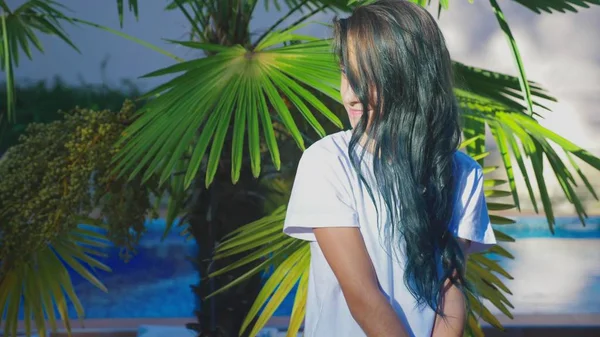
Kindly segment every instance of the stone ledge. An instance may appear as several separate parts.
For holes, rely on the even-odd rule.
[[[483,325],[485,337],[532,337],[536,336],[545,337],[600,337],[600,313],[594,314],[542,315],[516,315],[513,320],[506,317],[498,316],[499,320],[506,328],[506,333],[500,332],[486,324]],[[195,318],[164,318],[160,319],[146,318],[122,319],[89,319],[82,322],[78,321],[72,321],[72,337],[136,337],[139,326],[144,325],[179,326],[183,326],[187,323],[194,322]],[[287,328],[288,317],[274,317],[267,326],[282,329]],[[67,337],[66,332],[58,332],[50,337]],[[59,325],[60,329],[65,328]]]

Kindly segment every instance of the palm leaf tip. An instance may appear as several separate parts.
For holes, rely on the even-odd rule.
[[[125,9],[124,0],[116,0],[117,4],[117,8],[119,20],[120,27],[123,28],[124,18]],[[128,0],[128,8],[130,12],[133,12],[136,19],[137,21],[139,18],[139,11],[138,0]]]
[[[544,12],[551,14],[557,11],[563,13],[570,12],[574,13],[578,12],[578,9],[585,8],[589,8],[593,5],[600,5],[600,0],[556,0],[552,1],[542,0],[514,0],[514,1],[535,12],[538,14],[542,14]]]
[[[0,54],[1,66],[5,73],[6,91],[6,108],[8,121],[12,123],[16,122],[16,110],[15,105],[16,99],[14,75],[14,70],[19,64],[19,53],[24,53],[30,60],[32,56],[30,43],[43,54],[44,50],[38,35],[40,33],[57,37],[80,54],[80,51],[62,27],[62,23],[75,23],[63,12],[69,9],[58,2],[52,1],[29,0],[12,11],[3,0],[0,4],[0,19],[1,29]],[[0,113],[0,124],[3,117]]]

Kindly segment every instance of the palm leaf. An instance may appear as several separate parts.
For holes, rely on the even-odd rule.
[[[124,4],[124,0],[116,0],[120,26],[123,27],[125,6]],[[136,20],[139,18],[139,13],[138,0],[128,0],[128,9],[134,13]]]
[[[29,0],[12,11],[7,5],[2,2],[0,17],[1,38],[0,45],[0,67],[4,71],[7,91],[6,104],[7,117],[9,122],[15,122],[16,118],[15,111],[15,96],[14,67],[18,67],[20,54],[22,51],[30,60],[32,57],[31,44],[42,54],[44,50],[37,34],[41,34],[54,35],[77,51],[80,52],[67,35],[62,26],[63,23],[73,23],[63,13],[67,8],[53,0]],[[4,116],[0,116],[0,122]]]
[[[582,8],[588,8],[592,5],[600,5],[600,0],[512,0],[539,14],[543,12],[550,13],[557,11],[563,13],[568,12],[572,12],[574,13],[578,11],[577,7]]]
[[[97,24],[89,21],[71,17],[68,19],[75,23],[78,23],[105,31],[118,36],[122,38],[126,39],[162,54],[179,62],[182,62],[183,60],[175,55],[155,45],[148,42],[109,27]]]
[[[519,198],[517,190],[513,166],[511,157],[508,149],[507,138],[501,126],[492,129],[492,135],[494,136],[500,155],[502,159],[509,183],[514,202],[518,209],[520,210]]]
[[[543,172],[544,159],[548,161],[568,201],[573,204],[582,224],[587,216],[579,198],[574,192],[576,185],[575,174],[571,173],[570,169],[556,153],[549,143],[553,143],[570,155],[577,157],[596,169],[600,169],[600,159],[541,125],[532,117],[511,109],[505,105],[484,97],[457,88],[457,97],[463,110],[463,117],[467,126],[473,123],[485,123],[491,130],[496,139],[507,174],[511,191],[515,204],[519,205],[516,188],[516,184],[509,181],[514,178],[512,162],[513,156],[517,163],[520,171],[524,177],[530,197],[537,213],[536,199],[525,162],[528,158],[533,169],[545,214],[551,231],[554,223],[554,213]],[[571,165],[575,170],[580,179],[587,181],[576,163]],[[586,185],[591,194],[596,197],[596,193],[588,182]],[[506,194],[506,191],[488,192],[497,195]],[[521,145],[516,142],[517,138]]]
[[[334,10],[348,11],[350,9],[349,4],[347,0],[283,0],[288,8],[294,8],[300,6],[301,8],[300,14],[306,11],[310,11],[316,8],[324,5]],[[272,5],[278,12],[282,9],[278,1],[279,0],[265,0],[265,7],[268,11]]]
[[[505,18],[504,14],[496,0],[490,0],[490,3],[494,12],[501,29],[506,37],[511,48],[511,51],[519,73],[519,82],[529,114],[533,116],[533,105],[531,91],[526,75],[525,68],[517,45],[510,28]]]
[[[290,321],[287,332],[286,337],[296,337],[301,326],[304,321],[306,310],[306,299],[308,295],[309,268],[306,268],[302,273],[299,281],[293,306]]]
[[[8,30],[7,20],[5,15],[2,15],[1,19],[2,27],[2,42],[0,54],[2,58],[2,69],[6,72],[7,100],[7,114],[9,122],[14,122],[15,120],[14,102],[15,98],[14,89],[13,61],[12,62],[13,55],[16,53],[11,50],[11,43],[9,42],[10,36]],[[4,117],[0,115],[0,120]]]
[[[256,177],[260,174],[261,156],[259,145],[262,138],[267,145],[274,166],[278,169],[280,165],[280,155],[272,124],[272,114],[277,116],[300,148],[304,148],[304,140],[295,120],[284,98],[297,107],[316,132],[324,136],[324,130],[309,110],[308,105],[341,128],[342,122],[316,97],[306,88],[312,88],[338,101],[337,85],[338,70],[335,65],[328,41],[297,35],[291,29],[270,34],[252,52],[240,46],[229,47],[211,56],[181,63],[151,73],[145,76],[159,76],[183,72],[183,74],[149,92],[146,97],[158,96],[142,108],[138,119],[129,127],[120,141],[124,148],[116,157],[118,163],[116,169],[122,174],[129,172],[131,178],[143,170],[145,179],[160,171],[163,183],[189,145],[194,149],[186,170],[185,187],[189,187],[203,163],[206,153],[210,150],[206,167],[205,185],[211,185],[228,134],[233,132],[232,157],[232,180],[236,182],[240,169],[239,160],[244,141],[240,130],[247,128],[250,159],[253,173]],[[280,44],[300,39],[306,42],[285,46]],[[169,130],[180,137],[172,137],[163,130]],[[263,136],[259,135],[259,122],[262,128]]]
[[[186,200],[188,196],[187,192],[183,186],[184,178],[181,173],[177,173],[171,176],[169,184],[167,187],[169,192],[167,208],[167,212],[165,220],[165,229],[161,238],[164,240],[170,232],[179,216],[185,213]],[[187,161],[183,158],[175,165],[175,172],[183,172]],[[184,223],[183,222],[180,218],[180,223]]]
[[[267,267],[274,268],[274,272],[270,275],[247,315],[242,327],[241,333],[246,330],[251,322],[257,319],[250,334],[253,336],[264,327],[284,298],[289,295],[294,285],[298,284],[297,296],[294,302],[288,336],[295,336],[304,318],[305,311],[307,278],[310,257],[308,243],[293,239],[284,235],[282,231],[286,210],[286,206],[280,206],[272,214],[240,228],[233,232],[217,247],[215,259],[219,259],[230,256],[232,251],[244,257],[239,261],[208,276],[213,277],[258,260],[260,264],[249,272],[225,286],[224,289],[228,289],[232,286],[239,284],[256,274],[265,271]],[[256,241],[261,242],[260,247],[255,245]],[[224,290],[219,289],[215,294]]]
[[[489,252],[472,254],[467,262],[467,279],[473,284],[478,295],[489,302],[509,317],[512,317],[507,307],[513,308],[512,304],[507,300],[503,292],[510,294],[510,290],[498,278],[495,273],[512,280],[512,276],[488,256]],[[494,172],[498,167],[484,167],[483,155],[488,154],[485,144],[485,118],[465,118],[464,122],[463,133],[467,139],[463,144],[467,144],[464,148],[468,154],[482,165],[484,174]],[[484,336],[479,323],[478,317],[502,331],[502,326],[498,320],[480,300],[469,294],[468,298],[470,311],[467,327],[468,336]],[[508,196],[510,192],[494,189],[504,183],[497,180],[484,179],[484,184],[487,207],[490,212],[515,208],[514,205],[495,202],[491,199]],[[499,216],[494,214],[490,214],[490,221],[495,225],[513,224],[514,220]],[[459,101],[467,99],[470,104],[477,95],[457,90]],[[463,112],[465,116],[473,115],[477,116],[481,112],[470,110],[484,104],[471,104],[470,109],[465,106]],[[494,232],[503,238],[508,236],[496,228]],[[510,255],[507,251],[503,256]],[[488,112],[488,108],[481,111]]]
[[[275,271],[269,278],[261,290],[248,315],[242,327],[241,334],[251,321],[252,314],[257,313],[260,308],[264,307],[250,333],[250,336],[255,336],[265,326],[276,310],[293,288],[308,271],[310,264],[310,248],[307,244],[303,244],[277,267]],[[294,321],[298,321],[302,312],[296,311],[296,316],[290,317]],[[294,332],[288,331],[289,334]]]
[[[286,208],[282,205],[273,214],[237,229],[216,249],[216,259],[232,256],[231,251],[242,256],[241,260],[208,276],[214,277],[252,262],[260,261],[260,264],[249,272],[217,291],[214,295],[241,283],[257,273],[264,271],[268,265],[276,270],[268,278],[247,316],[240,333],[244,332],[252,321],[256,320],[250,335],[254,335],[264,327],[284,298],[290,294],[294,285],[298,285],[291,316],[288,336],[295,336],[304,318],[306,301],[306,280],[309,266],[308,243],[292,239],[282,234],[284,217]],[[513,308],[504,293],[510,294],[509,289],[495,274],[513,279],[506,271],[485,253],[473,254],[473,259],[468,261],[469,280],[478,286],[477,289],[483,298],[488,300],[501,311],[508,311],[507,307]],[[480,316],[491,324],[499,324],[495,316],[491,314],[487,308],[478,306],[478,301],[472,303],[473,315]],[[492,224],[506,223],[513,220],[492,215]],[[498,247],[498,255],[513,258],[504,248]],[[497,205],[503,205],[495,208],[508,209],[513,205],[490,203],[492,209]],[[482,290],[483,282],[491,284]],[[501,238],[509,237],[502,233]]]
[[[473,157],[486,152],[485,135],[485,124],[481,121],[474,119],[465,119],[463,124],[463,135],[467,138],[466,145],[464,146],[465,152]],[[480,158],[476,161],[482,166],[484,165],[484,158]]]
[[[104,255],[102,249],[110,245],[107,237],[95,225],[87,225],[75,229],[67,235],[59,237],[52,243],[36,252],[24,262],[14,266],[7,271],[0,283],[0,319],[4,321],[4,336],[16,336],[19,307],[23,307],[26,335],[30,336],[34,328],[40,336],[46,336],[47,324],[52,332],[57,333],[57,318],[61,319],[70,334],[70,326],[66,303],[71,302],[75,309],[78,318],[84,318],[84,310],[74,290],[69,273],[66,266],[97,287],[106,292],[106,287],[94,276],[92,269],[111,271],[108,267],[95,258]]]
[[[528,108],[522,104],[522,95],[519,94],[520,86],[519,78],[512,76],[479,68],[470,66],[454,61],[453,64],[453,70],[455,81],[457,88],[465,90],[479,96],[488,98],[494,101],[502,104],[512,110],[526,112]],[[545,106],[541,104],[540,99],[556,102],[555,98],[550,96],[539,84],[530,81],[528,84],[530,88],[532,97],[536,97],[532,100],[534,106],[546,110],[550,110]]]

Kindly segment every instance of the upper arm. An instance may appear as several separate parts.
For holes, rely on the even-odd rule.
[[[349,306],[352,306],[353,302],[358,302],[369,295],[372,292],[379,291],[379,287],[374,267],[369,255],[361,233],[358,228],[315,228],[314,231],[318,244],[324,256],[336,277],[341,287]]]
[[[349,304],[360,294],[356,289],[369,289],[379,291],[376,275],[362,235],[352,193],[351,178],[348,165],[344,165],[343,158],[339,158],[322,148],[314,146],[305,151],[299,163],[289,202],[284,227],[284,232],[293,237],[305,240],[317,242],[326,260],[336,277]]]

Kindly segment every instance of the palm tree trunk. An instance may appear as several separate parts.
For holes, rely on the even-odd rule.
[[[203,186],[204,181],[199,179],[195,187],[195,196],[192,202],[188,219],[191,231],[197,243],[198,253],[194,260],[199,274],[199,283],[191,287],[197,298],[197,305],[196,314],[198,322],[187,326],[197,331],[199,337],[237,337],[244,319],[259,291],[261,286],[260,276],[255,277],[245,283],[217,296],[206,299],[208,295],[232,281],[254,265],[236,270],[215,278],[207,278],[207,275],[236,261],[238,256],[216,262],[212,259],[215,247],[224,235],[243,225],[255,220],[263,216],[261,204],[247,197],[244,192],[251,186],[256,184],[256,179],[249,174],[243,175],[237,184],[231,184],[228,170],[220,170],[226,172],[219,172],[213,184],[208,189]],[[247,172],[251,170],[242,170]]]

